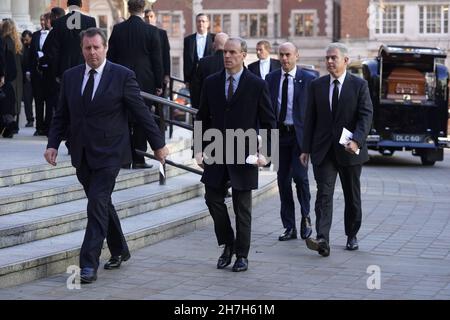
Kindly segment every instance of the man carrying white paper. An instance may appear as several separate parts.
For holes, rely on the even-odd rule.
[[[310,154],[313,166],[314,176],[317,183],[317,193],[315,206],[317,239],[310,238],[306,240],[307,247],[325,257],[330,254],[329,235],[332,219],[334,189],[337,176],[339,173],[345,200],[345,232],[347,236],[346,250],[358,250],[358,244],[356,236],[361,224],[362,217],[360,187],[360,177],[363,163],[369,159],[365,141],[371,126],[373,109],[366,81],[346,72],[346,68],[349,61],[347,48],[343,44],[333,43],[326,48],[326,64],[329,75],[321,77],[311,83],[308,107],[306,111],[303,146],[303,152],[300,157],[301,164],[307,166]]]

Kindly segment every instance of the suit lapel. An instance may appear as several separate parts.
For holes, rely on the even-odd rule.
[[[82,97],[82,86],[86,69],[85,65],[81,68],[77,78],[76,85],[74,86],[75,94],[75,96],[74,94],[76,100],[74,105],[76,106],[80,106],[82,107],[85,113],[87,110],[87,106],[84,106],[83,100]]]
[[[299,95],[304,92],[304,88],[303,75],[302,71],[298,66],[297,68],[296,75],[294,81],[294,101],[293,106],[295,109],[296,103],[298,101],[303,101],[299,99]]]
[[[329,98],[330,90],[330,75],[329,75],[323,79],[327,82],[322,86],[320,87],[324,90],[323,91],[320,96],[324,98],[322,99],[326,99],[326,104],[323,104],[327,106],[327,114],[328,112],[331,118],[332,116],[331,107]]]
[[[342,85],[341,91],[339,96],[338,105],[336,112],[336,117],[338,117],[340,113],[345,111],[344,101],[346,101],[349,93],[349,89],[351,80],[349,73],[347,72],[346,76]]]
[[[272,92],[272,101],[273,107],[276,117],[276,118],[278,122],[279,112],[278,99],[279,93],[281,76],[281,72],[278,72],[275,74],[273,86],[274,90]]]
[[[256,70],[256,75],[260,78],[262,78],[260,70],[260,66],[261,62],[259,59],[258,64]]]
[[[106,89],[111,81],[110,72],[111,65],[109,61],[107,61],[103,70],[103,71],[99,84],[92,100],[91,103],[92,104],[96,101],[99,96],[102,96],[102,94]]]
[[[212,44],[212,38],[210,33],[208,33],[206,39],[204,52],[203,57],[205,57],[209,55],[209,49],[211,48]]]
[[[230,107],[231,106],[236,102],[236,101],[244,90],[243,88],[245,85],[245,80],[247,76],[247,70],[244,66],[244,70],[240,78],[238,86],[235,93],[234,93],[232,98],[230,102],[228,103]]]

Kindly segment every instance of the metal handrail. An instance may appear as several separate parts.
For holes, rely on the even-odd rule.
[[[185,106],[164,98],[144,92],[141,91],[141,96],[144,98],[163,105],[168,106],[172,108],[187,112],[194,115],[198,112],[196,109],[185,107]]]
[[[140,93],[143,98],[151,101],[158,105],[172,109],[177,109],[188,113],[193,115],[197,115],[197,110],[185,106],[161,97],[141,91]],[[176,125],[185,128],[185,129],[193,131],[193,126],[171,119],[166,120],[163,116],[159,116],[155,114],[154,117],[160,120],[160,128],[163,134],[165,131],[165,121],[171,125]],[[166,160],[166,163],[173,166],[192,172],[199,174],[202,172],[173,162],[169,160]],[[159,173],[159,185],[165,185],[166,181],[166,174],[165,163],[163,166],[163,174]],[[136,153],[147,157],[152,159],[156,159],[152,155],[144,153],[140,150],[135,149]],[[163,111],[161,115],[164,115]]]

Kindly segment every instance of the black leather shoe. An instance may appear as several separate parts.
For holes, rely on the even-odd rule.
[[[305,217],[302,217],[301,222],[301,228],[300,232],[301,238],[305,240],[306,239],[310,237],[312,233],[311,221],[309,215]]]
[[[133,163],[132,168],[135,169],[148,169],[153,167],[153,165],[145,163]]]
[[[330,252],[330,248],[328,242],[324,239],[323,238],[317,239],[307,238],[306,241],[307,248],[314,251],[317,251],[320,255],[325,257],[329,256]]]
[[[217,264],[217,269],[222,269],[229,265],[231,263],[232,257],[234,253],[233,246],[231,245],[225,245],[222,255],[219,258]]]
[[[129,252],[127,253],[122,255],[116,256],[111,256],[111,258],[105,263],[104,268],[105,269],[109,270],[113,269],[117,269],[120,268],[121,263],[130,259],[131,256]]]
[[[297,239],[297,230],[295,229],[287,229],[278,237],[279,241],[285,241],[293,239]]]
[[[322,238],[318,240],[318,243],[319,247],[318,251],[321,256],[326,257],[330,255],[330,247],[328,243],[325,239]]]
[[[348,237],[346,247],[347,250],[358,250],[359,246],[358,247],[358,242],[356,236],[352,237]]]
[[[86,284],[91,283],[97,280],[97,273],[95,269],[93,268],[82,268],[80,272],[80,282]]]
[[[238,257],[233,266],[232,269],[233,272],[239,272],[246,271],[248,268],[248,259],[244,257]]]

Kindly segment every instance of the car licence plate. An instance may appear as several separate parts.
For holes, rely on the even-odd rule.
[[[419,143],[424,141],[425,136],[424,135],[420,135],[402,134],[393,134],[393,141],[398,142],[408,142]]]

